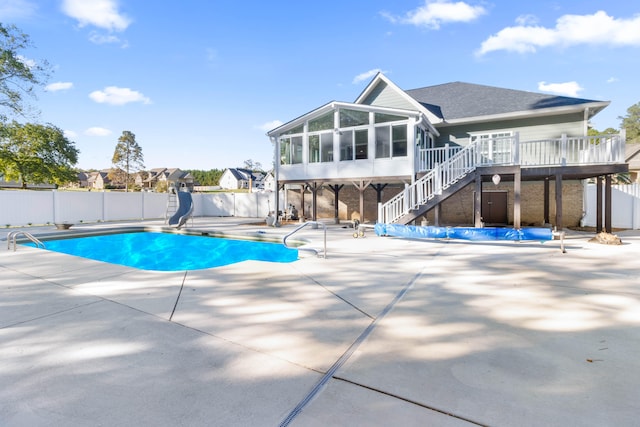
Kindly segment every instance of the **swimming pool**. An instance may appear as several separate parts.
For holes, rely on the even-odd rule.
[[[168,271],[196,270],[222,266],[249,260],[288,263],[298,259],[298,250],[286,247],[278,243],[170,233],[156,232],[127,232],[121,233],[45,241],[45,250],[54,251],[100,261],[132,267],[145,270]],[[32,243],[24,243],[25,246],[36,246]]]

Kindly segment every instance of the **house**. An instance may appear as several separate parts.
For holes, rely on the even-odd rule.
[[[242,168],[227,168],[220,177],[219,184],[222,189],[227,189],[231,190],[240,189],[253,189],[262,188],[264,176],[263,172],[254,171]]]
[[[587,137],[588,120],[607,106],[609,102],[542,94],[460,82],[456,82],[404,91],[383,74],[378,73],[354,102],[330,102],[292,120],[267,133],[280,160],[275,167],[276,185],[286,187],[285,197],[295,197],[304,214],[316,218],[319,209],[332,210],[335,220],[344,217],[390,223],[406,223],[429,219],[434,222],[469,222],[475,225],[511,223],[518,229],[522,223],[552,223],[559,228],[563,227],[563,216],[578,210],[570,222],[578,221],[583,205],[572,199],[571,208],[563,205],[563,193],[574,195],[572,184],[588,178],[606,179],[605,191],[610,194],[610,176],[628,170],[624,160],[624,135]],[[327,202],[317,198],[327,188],[334,196]],[[340,192],[357,192],[357,202],[351,196],[340,198]],[[375,190],[376,202],[365,200],[365,194]],[[610,203],[605,208],[605,222],[610,221]],[[305,202],[306,192],[311,192],[311,204]],[[466,215],[462,220],[454,218],[459,211]],[[551,219],[552,207],[556,218]],[[556,183],[552,191],[550,181]]]
[[[186,189],[191,192],[193,191],[194,183],[194,177],[188,172],[183,171],[178,168],[155,168],[148,171],[142,171],[136,174],[135,181],[136,186],[145,189],[155,189],[159,183],[167,188],[174,187],[184,189]]]
[[[79,188],[87,188],[88,186],[88,173],[81,171],[79,171],[77,175],[77,181],[76,186]]]
[[[640,143],[635,143],[633,144],[627,144],[625,148],[625,160],[629,165],[629,177],[632,183],[640,183]]]
[[[276,190],[275,178],[274,173],[270,171],[266,173],[262,182],[263,189],[266,191],[272,192]]]
[[[109,177],[110,169],[105,169],[105,170],[90,172],[88,173],[87,182],[88,189],[103,190],[111,186],[111,180]]]

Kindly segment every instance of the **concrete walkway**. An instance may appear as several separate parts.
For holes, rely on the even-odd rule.
[[[366,238],[353,239],[351,229],[333,225],[328,227],[327,259],[306,255],[292,264],[275,264],[252,261],[208,270],[169,272],[143,271],[20,246],[16,252],[6,250],[5,229],[0,234],[0,420],[2,426],[131,426],[324,426],[333,425],[472,426],[634,426],[640,413],[640,232],[619,232],[623,246],[606,246],[588,242],[594,233],[569,232],[564,255],[558,241],[542,243],[437,241],[381,238],[368,231]],[[244,224],[238,219],[198,218],[189,227],[238,233],[259,232],[280,237],[294,226],[276,229]],[[306,229],[300,233],[314,247],[322,247],[322,231]],[[36,235],[52,228],[28,230]],[[73,228],[110,227],[105,224]]]

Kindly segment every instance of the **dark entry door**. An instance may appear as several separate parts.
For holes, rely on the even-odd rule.
[[[495,224],[506,225],[508,222],[507,199],[507,192],[500,191],[492,192],[482,192],[482,210],[481,215],[485,224]]]

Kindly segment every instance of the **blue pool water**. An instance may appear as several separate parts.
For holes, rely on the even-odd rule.
[[[135,232],[45,241],[46,250],[59,252],[105,262],[123,265],[146,270],[169,271],[196,270],[222,266],[248,260],[264,261],[285,263],[297,260],[298,250],[284,247],[283,244],[263,242],[156,232]],[[28,242],[27,246],[35,246]]]

